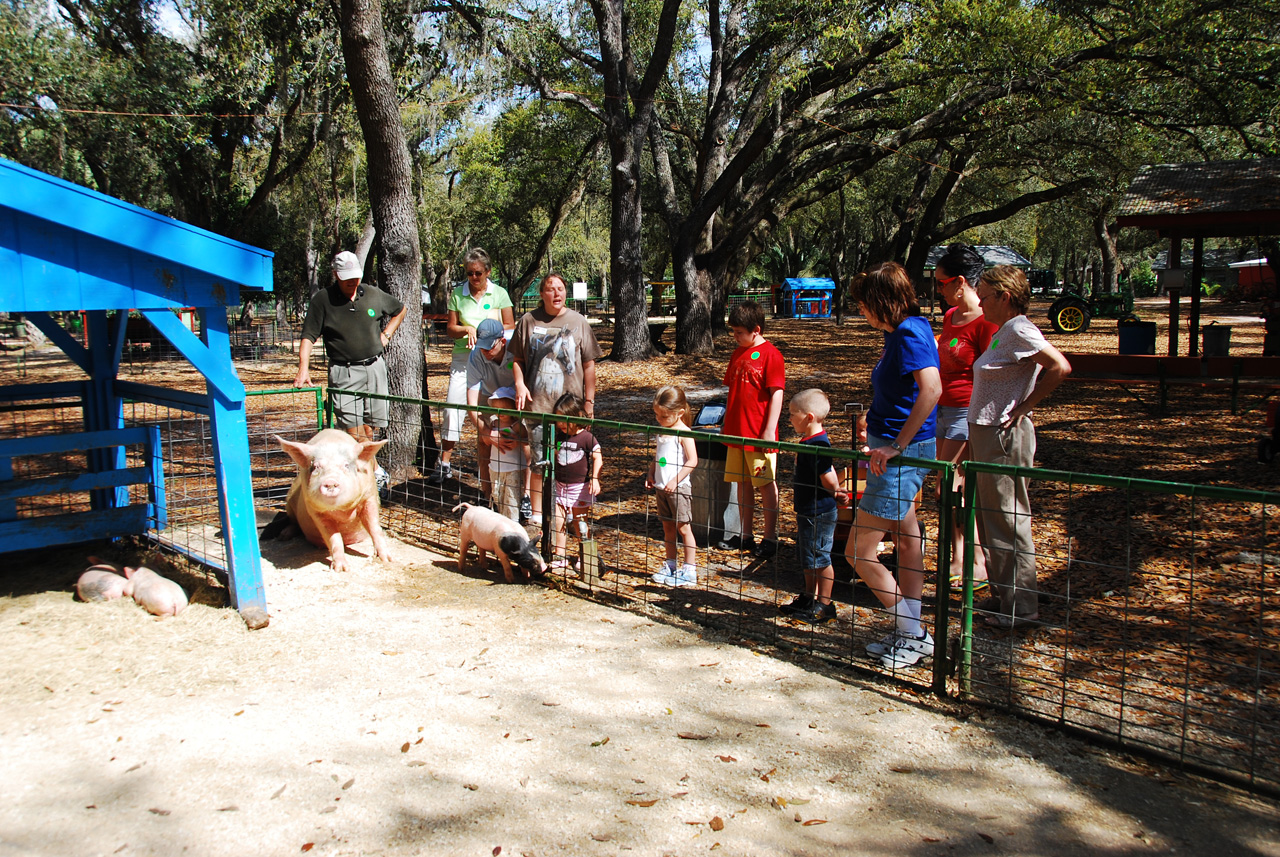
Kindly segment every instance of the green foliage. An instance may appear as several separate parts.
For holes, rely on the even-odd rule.
[[[1135,297],[1151,297],[1158,295],[1158,282],[1157,277],[1149,261],[1144,259],[1129,269],[1129,283]]]

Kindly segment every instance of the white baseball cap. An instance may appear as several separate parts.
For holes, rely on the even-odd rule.
[[[333,258],[332,267],[335,275],[339,280],[362,279],[363,275],[363,269],[358,258],[352,251],[341,251]]]

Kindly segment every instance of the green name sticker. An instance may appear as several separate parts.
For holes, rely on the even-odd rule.
[[[506,365],[506,368],[510,370],[513,369],[514,362],[513,360],[509,360]]]
[[[760,352],[756,351],[755,351],[751,353],[750,358],[753,360],[757,360],[760,356]]]
[[[958,338],[954,338],[949,343],[950,347],[954,348],[958,346]]]
[[[999,341],[996,337],[991,340],[990,348],[994,349],[999,345]]]
[[[483,305],[483,307],[485,310],[489,310],[490,308],[490,304],[487,303]]]
[[[375,312],[372,308],[368,308],[370,309],[367,309],[367,314],[371,317],[375,316]]]
[[[658,465],[665,467],[667,464],[667,459],[664,457],[660,457],[658,460]]]

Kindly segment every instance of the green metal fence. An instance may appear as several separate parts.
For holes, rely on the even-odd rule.
[[[1034,492],[1040,624],[1020,631],[990,632],[981,622],[985,612],[964,604],[958,691],[966,698],[986,702],[1148,752],[1258,788],[1275,791],[1280,783],[1280,532],[1276,521],[1280,494],[1027,468],[970,463],[967,469],[1029,479]],[[966,526],[973,533],[977,508],[972,482],[965,488]]]
[[[604,448],[603,491],[590,517],[589,547],[570,536],[571,552],[598,559],[602,574],[552,575],[552,584],[632,609],[661,611],[729,634],[1010,711],[1155,755],[1262,791],[1280,791],[1280,545],[1275,520],[1280,494],[968,463],[968,471],[1004,472],[1030,481],[1041,613],[1037,625],[1010,631],[986,626],[982,600],[991,589],[973,593],[973,549],[964,557],[965,589],[957,592],[949,587],[950,540],[937,538],[959,520],[972,540],[979,511],[972,481],[953,491],[953,468],[947,462],[916,462],[934,471],[919,499],[917,512],[925,531],[924,621],[936,638],[935,656],[911,668],[890,670],[864,652],[893,622],[840,558],[841,542],[835,545],[837,621],[814,627],[778,615],[801,584],[788,485],[797,444],[778,443],[781,551],[772,562],[718,548],[731,504],[715,452],[721,436],[690,431],[704,453],[693,479],[699,582],[694,588],[668,589],[649,579],[664,557],[661,523],[643,484],[658,427],[599,419],[586,421]],[[389,436],[416,448],[415,470],[394,482],[384,506],[384,525],[399,538],[454,554],[457,546],[455,505],[481,501],[473,430],[466,429],[453,454],[454,475],[437,485],[428,478],[436,449],[418,439],[416,420],[398,423],[396,413],[426,419],[436,440],[447,403],[386,397],[395,404]],[[852,449],[832,449],[832,456],[853,468],[864,457]],[[881,560],[893,562],[893,544],[885,543]]]

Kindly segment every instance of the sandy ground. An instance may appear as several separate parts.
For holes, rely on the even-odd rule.
[[[477,570],[396,542],[394,565],[358,557],[346,576],[329,572],[318,549],[297,542],[267,545],[265,570],[272,620],[268,629],[249,633],[233,610],[196,603],[177,619],[155,620],[131,603],[83,604],[69,590],[80,570],[71,555],[50,558],[49,583],[31,583],[10,569],[0,601],[0,654],[7,676],[0,698],[0,855],[483,854],[864,854],[1280,854],[1276,803],[1088,746],[1041,727],[917,698],[899,688],[774,657],[667,619],[617,610],[541,586],[508,586]]]

